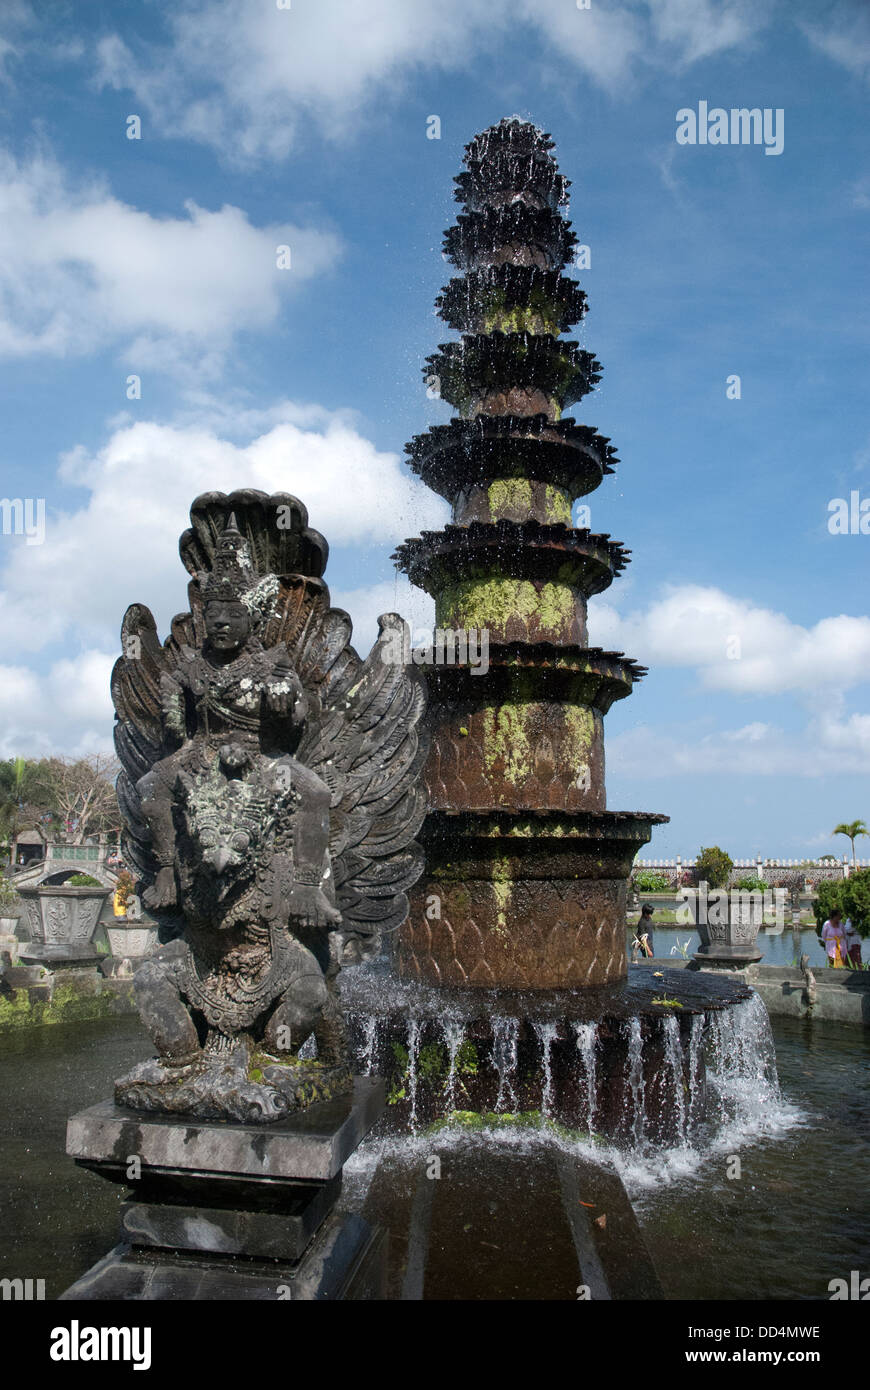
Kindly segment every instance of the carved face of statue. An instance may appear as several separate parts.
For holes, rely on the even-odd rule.
[[[220,652],[233,652],[242,647],[250,634],[251,622],[247,608],[239,601],[219,599],[214,599],[205,604],[205,623],[208,642],[213,649]]]
[[[188,780],[185,798],[185,815],[188,832],[202,862],[210,870],[231,880],[241,871],[250,871],[260,844],[271,828],[271,812],[268,789],[258,785],[237,780],[227,781],[214,769],[207,776]]]

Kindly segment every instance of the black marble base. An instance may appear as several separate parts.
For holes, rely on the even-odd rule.
[[[739,969],[762,960],[763,953],[755,949],[749,950],[735,946],[717,945],[706,949],[702,947],[693,954],[693,960],[703,968],[729,967]]]
[[[27,965],[41,965],[51,970],[97,967],[102,959],[92,943],[79,944],[67,943],[50,943],[29,942],[21,944],[18,954],[19,961]]]
[[[326,1222],[300,1261],[290,1263],[271,1260],[233,1259],[120,1244],[60,1296],[66,1301],[123,1300],[205,1300],[314,1301],[372,1299],[383,1298],[386,1284],[385,1245],[383,1234],[356,1215],[336,1213]]]
[[[62,1295],[68,1299],[318,1299],[376,1297],[384,1278],[382,1237],[360,1217],[338,1211],[343,1165],[384,1110],[384,1084],[379,1078],[357,1077],[351,1095],[319,1104],[269,1126],[187,1120],[171,1115],[137,1113],[106,1101],[76,1114],[68,1122],[67,1151],[79,1165],[131,1189],[121,1209],[121,1243]]]

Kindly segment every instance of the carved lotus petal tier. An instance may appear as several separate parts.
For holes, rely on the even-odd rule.
[[[544,413],[529,416],[507,415],[479,415],[467,420],[455,419],[448,424],[435,426],[411,440],[407,447],[411,467],[431,489],[452,501],[474,485],[484,485],[491,480],[511,478],[536,480],[564,490],[572,500],[596,489],[604,476],[614,471],[618,458],[607,437],[597,434],[593,428],[576,424],[570,416],[555,422]]]
[[[459,215],[455,225],[445,232],[443,246],[446,257],[461,270],[473,270],[482,265],[506,261],[516,264],[535,265],[544,270],[561,268],[570,260],[578,240],[568,223],[549,208],[537,208],[520,201],[512,201],[496,207],[488,206]]]
[[[545,321],[554,321],[552,328],[544,327],[537,331],[562,332],[583,319],[587,306],[586,295],[577,282],[555,270],[543,271],[534,266],[519,266],[505,263],[495,266],[487,266],[451,280],[435,301],[439,316],[451,327],[461,332],[485,332],[485,321],[497,315],[536,313]]]
[[[439,351],[427,357],[423,372],[426,381],[437,378],[439,395],[465,414],[485,412],[485,396],[490,393],[509,398],[513,391],[525,390],[532,400],[535,396],[557,403],[560,411],[589,393],[600,380],[600,364],[593,354],[583,349],[575,342],[558,339],[549,333],[533,334],[528,332],[504,333],[496,331],[488,334],[466,334],[460,341],[440,345]],[[488,413],[506,413],[502,406]]]

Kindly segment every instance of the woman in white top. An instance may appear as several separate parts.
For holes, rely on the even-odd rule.
[[[841,919],[841,913],[839,909],[834,909],[822,927],[821,938],[826,950],[828,967],[844,968],[847,953],[846,932]]]

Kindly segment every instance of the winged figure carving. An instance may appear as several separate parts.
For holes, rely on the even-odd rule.
[[[351,1080],[336,981],[341,965],[377,952],[383,933],[398,926],[408,913],[406,892],[423,868],[415,837],[427,809],[420,774],[426,751],[422,722],[427,696],[420,671],[395,655],[407,651],[404,622],[394,613],[379,618],[379,638],[365,661],[351,647],[351,619],[331,605],[324,574],[329,549],[298,498],[242,489],[202,494],[191,506],[191,527],[180,537],[180,556],[189,573],[189,612],[173,619],[170,637],[161,644],[149,609],[133,604],[123,618],[121,655],[112,673],[116,747],[122,766],[117,788],[125,825],[124,854],[144,884],[143,901],[160,923],[162,948],[138,969],[134,981],[137,1003],[159,1054],[115,1083],[116,1100],[124,1106],[264,1123],[350,1088]],[[316,1058],[298,1056],[313,1036]]]

